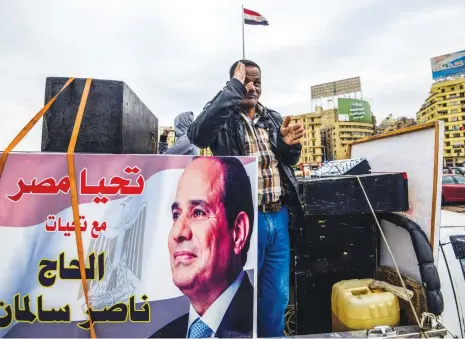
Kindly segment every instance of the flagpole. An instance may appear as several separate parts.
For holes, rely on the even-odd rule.
[[[243,59],[245,59],[245,47],[244,30],[244,8],[242,4],[242,39]]]

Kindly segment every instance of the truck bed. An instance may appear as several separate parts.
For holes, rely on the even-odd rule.
[[[326,333],[310,335],[301,335],[285,337],[286,338],[383,338],[383,336],[381,335],[372,334],[368,337],[366,329],[361,331],[336,332],[330,333]],[[408,326],[400,326],[394,328],[396,333],[386,336],[384,338],[388,337],[393,338],[399,337],[404,338],[419,338],[420,334],[419,327],[415,325]],[[426,332],[429,337],[433,337],[446,336],[448,331],[444,329],[427,330]]]
[[[443,211],[444,210],[462,214],[465,213],[465,204],[453,204],[449,205],[446,205],[442,206]]]

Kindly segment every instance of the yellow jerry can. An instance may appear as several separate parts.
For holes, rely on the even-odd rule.
[[[351,330],[361,330],[370,329],[376,326],[394,326],[398,325],[400,318],[400,311],[398,297],[390,292],[370,290],[369,285],[374,279],[354,279],[352,280],[343,280],[333,285],[331,298],[332,310],[332,328],[333,332],[339,332]]]

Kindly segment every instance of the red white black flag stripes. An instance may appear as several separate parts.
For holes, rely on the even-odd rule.
[[[247,9],[245,9],[242,5],[242,33],[243,55],[243,59],[245,59],[245,47],[244,32],[244,28],[245,24],[252,25],[261,25],[268,26],[269,24],[268,20],[260,14],[257,12]]]
[[[263,25],[268,26],[269,24],[267,20],[267,19],[257,12],[247,9],[243,8],[243,10],[244,24],[255,25]]]

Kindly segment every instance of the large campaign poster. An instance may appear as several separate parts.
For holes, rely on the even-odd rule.
[[[88,304],[85,298],[79,265],[66,154],[36,153],[14,153],[9,156],[0,184],[0,337],[90,337],[89,312],[97,337],[157,337],[161,338],[192,337],[255,337],[256,301],[254,290],[257,260],[256,213],[257,165],[254,157],[204,157],[153,155],[115,155],[75,154],[74,158],[79,204],[79,214],[88,293]]]

